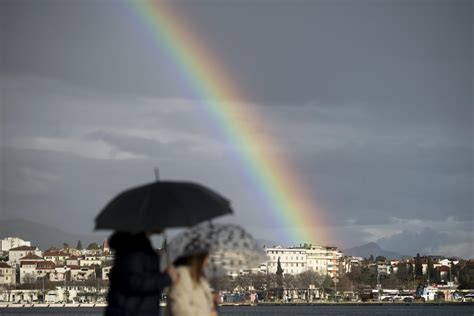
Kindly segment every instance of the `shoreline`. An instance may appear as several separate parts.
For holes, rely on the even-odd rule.
[[[338,303],[332,302],[304,303],[275,303],[261,303],[257,304],[243,303],[228,303],[219,305],[219,307],[240,307],[245,306],[259,308],[257,307],[272,306],[403,306],[474,306],[474,302],[415,302],[411,303],[397,302],[394,303],[390,302],[342,302]],[[104,303],[96,303],[98,304],[89,303],[47,304],[40,304],[22,303],[24,304],[14,303],[10,304],[0,303],[0,308],[7,309],[38,308],[53,308],[104,308],[108,305]]]

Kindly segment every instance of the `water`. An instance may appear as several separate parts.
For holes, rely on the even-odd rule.
[[[372,305],[344,306],[338,305],[324,306],[233,306],[221,307],[220,311],[222,316],[244,316],[248,315],[263,316],[284,316],[288,315],[295,316],[302,315],[333,316],[345,315],[356,316],[427,316],[474,316],[474,305],[445,305],[441,306],[429,305]],[[0,316],[19,315],[64,315],[73,316],[77,315],[86,316],[95,316],[102,315],[104,309],[100,308],[14,308],[0,308]]]

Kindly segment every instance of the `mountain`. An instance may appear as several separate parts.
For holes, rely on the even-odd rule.
[[[44,250],[53,246],[62,246],[64,242],[74,247],[76,246],[78,240],[80,240],[85,248],[89,243],[96,242],[101,244],[108,235],[103,233],[79,234],[75,234],[63,231],[55,227],[26,220],[20,219],[15,219],[13,220],[0,220],[0,239],[7,237],[18,237],[31,242],[32,245],[37,246],[42,250]]]
[[[389,259],[398,259],[402,257],[402,255],[398,253],[381,249],[379,245],[375,242],[371,242],[364,245],[343,250],[344,255],[354,256],[359,257],[368,258],[371,254],[375,257],[379,256],[383,256]]]

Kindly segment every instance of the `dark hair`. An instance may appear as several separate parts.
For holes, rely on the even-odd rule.
[[[192,255],[191,256],[181,257],[175,260],[173,264],[178,267],[179,266],[185,266],[189,267],[192,280],[196,283],[200,282],[200,278],[205,276],[204,271],[204,263],[209,254],[206,252]]]

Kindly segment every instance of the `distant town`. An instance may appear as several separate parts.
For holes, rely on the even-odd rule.
[[[223,303],[245,302],[250,303],[279,302],[283,303],[322,302],[360,302],[370,301],[393,302],[428,302],[432,301],[461,302],[473,300],[474,290],[474,259],[416,254],[412,257],[390,258],[372,255],[366,258],[346,255],[336,247],[307,244],[301,244],[297,246],[262,246],[268,259],[258,266],[229,272],[224,275],[209,276],[213,289],[219,292]],[[52,247],[44,250],[37,247],[33,241],[24,240],[18,237],[8,237],[0,240],[0,303],[4,305],[15,304],[106,304],[109,275],[114,261],[114,255],[106,241],[84,245],[80,240],[74,245],[64,244],[60,247]],[[162,298],[165,302],[166,292]]]

